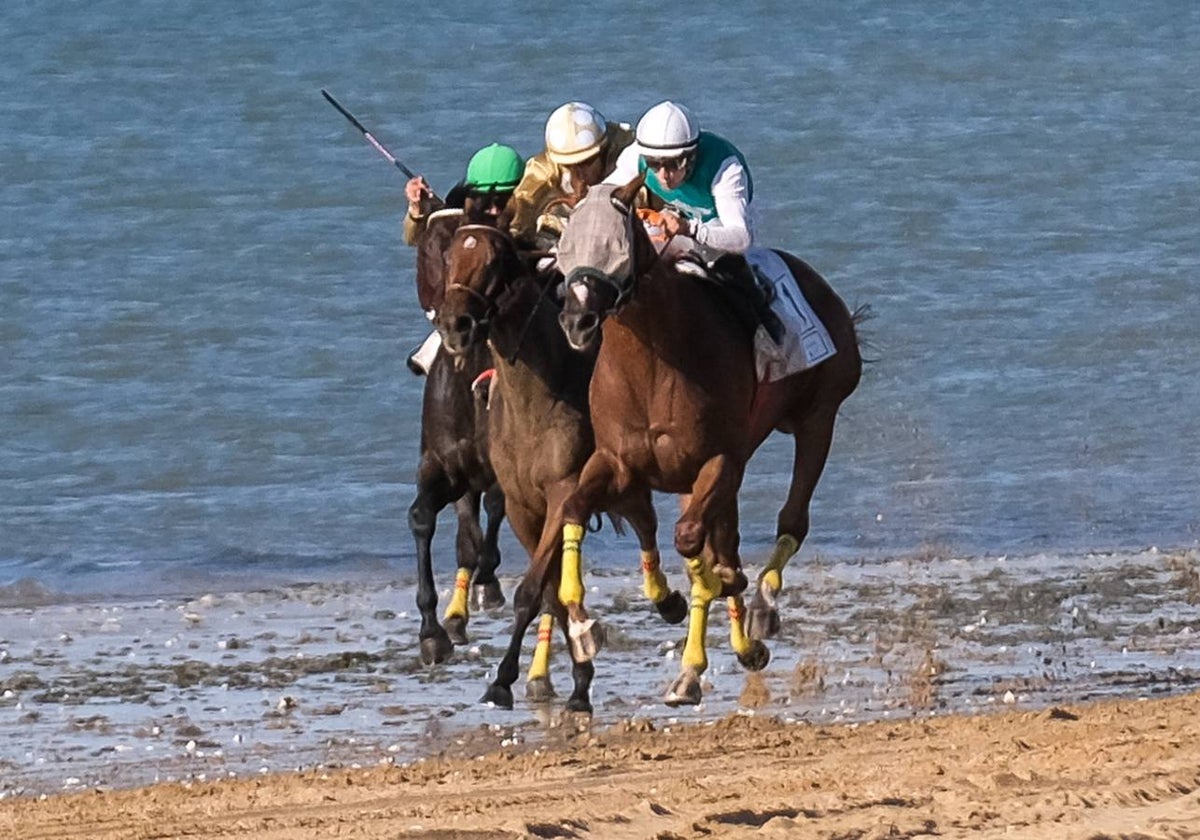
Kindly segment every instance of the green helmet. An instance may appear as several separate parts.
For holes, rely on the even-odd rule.
[[[524,162],[516,150],[509,146],[494,143],[481,149],[472,156],[467,167],[466,185],[470,190],[510,192],[515,189],[523,174]]]

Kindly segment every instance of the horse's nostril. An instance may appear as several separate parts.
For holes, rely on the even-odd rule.
[[[469,315],[463,315],[456,318],[453,323],[454,331],[460,334],[466,334],[470,333],[474,325],[474,321]]]
[[[593,331],[597,328],[599,321],[598,316],[594,313],[589,312],[580,316],[577,322],[577,329],[582,332],[589,333]]]

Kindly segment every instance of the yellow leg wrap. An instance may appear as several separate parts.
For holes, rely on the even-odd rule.
[[[540,619],[538,628],[537,641],[532,660],[528,673],[528,680],[546,678],[548,673],[551,645],[551,638],[553,627],[553,616],[549,614],[543,614]]]
[[[782,590],[782,573],[788,562],[799,550],[799,542],[792,536],[785,534],[778,538],[772,554],[759,578],[760,582],[767,585],[770,590],[777,593]]]
[[[664,600],[671,592],[666,576],[661,570],[659,552],[655,550],[641,551],[641,564],[644,578],[643,589],[645,596],[652,602],[657,604]]]
[[[736,655],[742,656],[748,653],[751,646],[751,641],[744,630],[744,620],[745,614],[744,601],[741,596],[727,597],[727,607],[730,624],[730,632],[731,646]]]
[[[584,592],[582,577],[580,545],[584,534],[583,525],[568,523],[563,526],[563,548],[562,571],[559,589],[559,600],[565,605],[582,603]]]
[[[681,660],[683,667],[692,669],[702,674],[707,668],[706,639],[709,604],[720,594],[722,588],[720,579],[705,563],[702,558],[689,558],[686,562],[692,580],[688,632],[687,639]]]
[[[454,590],[443,617],[447,619],[453,616],[467,617],[468,613],[468,593],[471,577],[471,571],[467,569],[459,569],[456,574]]]

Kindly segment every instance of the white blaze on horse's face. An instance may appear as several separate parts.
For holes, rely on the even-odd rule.
[[[586,283],[571,283],[569,287],[569,292],[579,304],[586,306],[588,299],[589,290]]]
[[[633,251],[630,213],[619,208],[611,198],[616,185],[601,184],[591,188],[586,196],[575,208],[558,244],[557,259],[558,265],[569,285],[574,277],[583,274],[606,277],[621,286],[633,271]]]

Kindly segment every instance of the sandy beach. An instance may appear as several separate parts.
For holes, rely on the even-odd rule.
[[[1024,838],[1187,838],[1200,836],[1200,696],[1190,694],[1167,699],[1105,702],[1043,710],[864,724],[791,725],[758,716],[731,716],[707,725],[657,728],[648,723],[575,734],[537,750],[506,748],[474,758],[433,759],[402,767],[276,774],[257,779],[212,783],[162,784],[135,790],[14,799],[0,804],[0,830],[14,838],[255,838],[259,840],[330,837],[382,838],[737,838],[755,836],[799,838],[896,838],[939,837]]]
[[[444,665],[425,668],[416,657],[417,622],[408,581],[377,585],[325,582],[132,601],[62,601],[30,584],[7,588],[0,610],[0,836],[20,838],[313,837],[737,837],[759,829],[781,836],[833,838],[949,836],[1187,838],[1200,822],[1198,720],[1200,672],[1200,577],[1196,550],[980,558],[924,557],[882,562],[813,559],[791,574],[770,666],[758,675],[741,671],[728,648],[724,611],[714,611],[704,703],[694,708],[669,709],[660,699],[677,667],[682,632],[655,619],[630,574],[600,571],[589,576],[589,602],[609,632],[599,658],[590,720],[564,714],[561,703],[530,704],[518,685],[514,711],[479,704],[509,630],[508,610],[472,617],[471,642]],[[560,647],[551,668],[562,696],[569,680]]]

